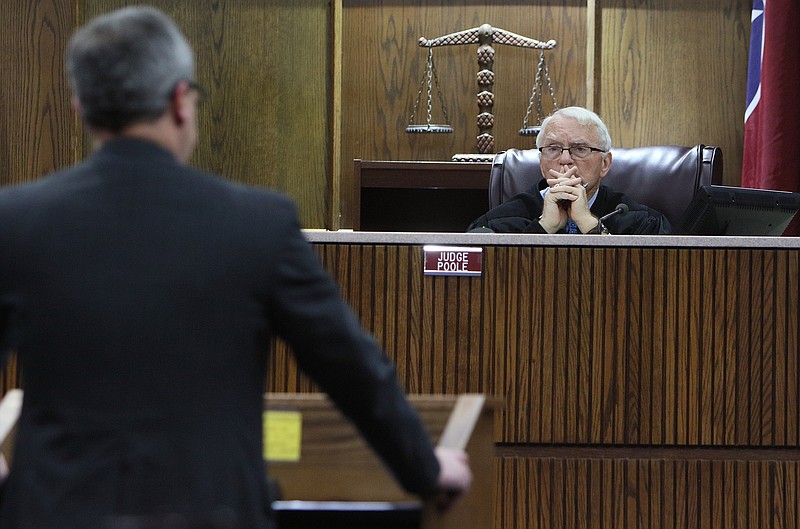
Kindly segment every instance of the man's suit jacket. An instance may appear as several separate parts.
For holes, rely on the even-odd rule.
[[[593,215],[599,218],[615,210],[620,203],[626,204],[630,210],[624,215],[616,215],[604,222],[611,234],[670,234],[672,227],[664,215],[631,199],[622,193],[617,192],[602,184],[598,189],[596,198],[590,209]],[[502,203],[471,223],[468,229],[488,228],[497,233],[546,233],[538,221],[543,209],[543,200],[540,190],[536,187],[517,195]],[[542,180],[539,182],[546,186],[546,181]],[[566,233],[563,228],[559,233]]]
[[[17,350],[22,365],[25,394],[12,470],[0,502],[0,527],[35,528],[109,527],[114,516],[184,513],[192,520],[239,528],[269,528],[268,497],[261,446],[263,397],[269,338],[275,332],[289,343],[299,364],[357,424],[408,491],[432,493],[439,470],[428,436],[396,381],[394,366],[361,327],[301,234],[294,204],[276,193],[238,185],[184,166],[155,144],[134,140],[113,140],[84,163],[29,184],[0,191],[0,350]]]

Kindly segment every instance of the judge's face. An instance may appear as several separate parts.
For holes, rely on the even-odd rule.
[[[574,155],[567,150],[563,150],[560,155],[553,159],[549,159],[545,156],[540,156],[540,166],[544,178],[553,178],[550,169],[563,173],[573,167],[577,168],[576,176],[580,177],[587,190],[587,197],[593,196],[599,186],[602,179],[607,173],[611,165],[611,153],[592,151],[582,159]],[[549,122],[546,129],[542,131],[544,138],[542,146],[558,146],[564,148],[579,146],[599,148],[600,139],[595,126],[591,124],[584,125],[572,118],[564,117],[554,117]]]

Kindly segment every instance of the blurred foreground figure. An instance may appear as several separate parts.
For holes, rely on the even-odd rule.
[[[25,394],[12,467],[0,497],[0,527],[18,529],[159,527],[260,529],[273,527],[262,449],[262,410],[270,337],[275,332],[289,343],[299,364],[354,422],[406,490],[425,496],[466,491],[472,479],[464,452],[435,448],[397,383],[394,366],[359,325],[301,233],[295,206],[289,199],[269,191],[235,184],[186,166],[197,140],[196,108],[203,91],[194,82],[194,54],[174,22],[153,8],[126,8],[95,19],[79,30],[70,41],[67,60],[74,105],[94,139],[96,151],[90,160],[27,185],[0,190],[0,345],[3,351],[17,350],[22,365]]]

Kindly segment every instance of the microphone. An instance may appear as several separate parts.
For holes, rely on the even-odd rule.
[[[598,219],[598,222],[596,227],[588,233],[597,233],[605,235],[609,234],[609,231],[603,222],[616,215],[625,215],[629,211],[629,207],[623,203],[619,203],[613,211],[605,215]]]
[[[491,229],[485,226],[480,226],[467,231],[467,233],[496,233]]]
[[[623,203],[619,203],[613,211],[605,215],[599,219],[601,223],[610,218],[618,214],[624,216],[629,211],[629,207]]]

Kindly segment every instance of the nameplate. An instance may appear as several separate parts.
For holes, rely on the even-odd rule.
[[[425,256],[424,275],[463,276],[480,276],[482,269],[482,248],[475,247],[437,246],[427,245],[423,247]]]

